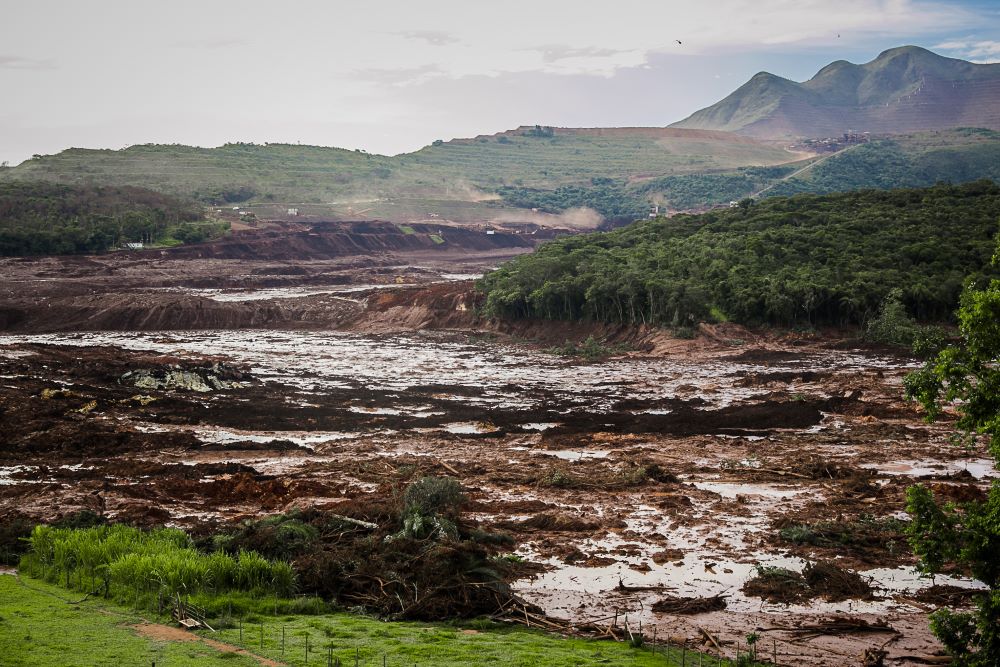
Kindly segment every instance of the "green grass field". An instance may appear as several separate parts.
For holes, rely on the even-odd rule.
[[[219,665],[258,665],[258,655],[287,666],[326,665],[329,657],[339,658],[343,665],[353,665],[357,656],[361,666],[409,665],[470,667],[474,665],[575,667],[605,665],[645,667],[671,667],[682,664],[681,652],[630,648],[627,644],[565,637],[485,622],[472,622],[459,625],[411,622],[384,622],[356,614],[339,613],[314,616],[253,617],[219,625],[231,625],[217,632],[199,631],[197,641],[173,639],[179,633],[156,627],[157,632],[139,632],[135,627],[145,622],[171,624],[167,618],[150,618],[98,598],[78,603],[82,595],[33,579],[0,574],[0,663],[8,667],[120,665],[155,665],[159,667]],[[696,664],[697,654],[686,652],[686,665]],[[717,658],[704,664],[718,665]]]
[[[159,641],[139,634],[133,627],[143,622],[143,618],[120,607],[100,601],[88,600],[79,604],[69,604],[84,596],[35,580],[18,578],[8,575],[0,575],[0,662],[7,667],[38,667],[58,665],[62,667],[91,667],[97,665],[150,665],[154,663],[159,667],[217,665],[246,666],[259,664],[255,658],[212,647],[202,642]]]

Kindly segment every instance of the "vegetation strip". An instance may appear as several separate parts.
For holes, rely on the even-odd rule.
[[[137,187],[72,186],[45,182],[0,182],[0,256],[27,255],[100,253],[127,245],[138,247],[151,244],[168,245],[195,243],[219,236],[225,231],[226,225],[205,219],[201,206],[193,201]]]

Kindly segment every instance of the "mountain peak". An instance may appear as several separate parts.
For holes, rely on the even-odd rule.
[[[759,72],[729,96],[677,123],[672,127],[725,130],[767,139],[837,136],[850,129],[878,134],[891,134],[969,126],[1000,129],[1000,65],[980,65],[942,56],[919,46],[906,45],[884,50],[872,61],[860,65],[839,59],[823,67],[808,81],[798,83],[767,72]]]
[[[904,46],[894,47],[881,52],[874,60],[876,61],[894,57],[901,55],[910,55],[917,54],[923,56],[931,56],[940,59],[944,59],[944,57],[929,50],[915,45],[902,45]]]

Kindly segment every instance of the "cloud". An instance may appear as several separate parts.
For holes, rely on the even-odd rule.
[[[976,63],[983,64],[1000,62],[1000,41],[992,40],[953,40],[939,43],[934,48]]]
[[[172,44],[173,47],[187,49],[225,49],[239,46],[243,46],[249,43],[246,39],[227,38],[225,39],[203,38],[205,39],[190,39],[177,41]]]
[[[49,60],[43,60],[11,56],[0,55],[0,69],[46,70],[55,69],[55,65]]]
[[[547,73],[564,75],[573,74],[584,74],[610,76],[622,68],[641,66],[647,62],[647,53],[641,50],[603,48],[586,46],[576,47],[558,44],[525,49],[540,54],[542,65],[541,70]]]
[[[715,0],[709,3],[683,3],[679,0],[662,0],[656,4],[643,0],[617,0],[614,13],[580,14],[578,4],[569,0],[507,0],[504,13],[498,16],[456,0],[434,0],[432,9],[401,6],[398,11],[380,18],[385,25],[375,29],[367,16],[352,18],[357,34],[373,35],[369,49],[352,54],[355,69],[405,69],[435,64],[443,76],[455,79],[478,75],[494,77],[516,72],[607,77],[629,68],[644,67],[657,55],[687,56],[732,55],[824,48],[843,49],[876,43],[880,46],[918,41],[922,36],[969,29],[983,21],[974,8],[941,0]],[[405,38],[407,42],[377,46],[375,33]]]
[[[436,30],[411,30],[395,33],[410,39],[422,40],[434,46],[444,46],[456,43],[461,40],[449,32]]]
[[[393,69],[373,68],[357,70],[352,73],[352,78],[368,83],[381,84],[396,86],[416,85],[444,75],[440,67],[434,64],[418,67]]]
[[[623,52],[614,49],[591,47],[575,48],[564,45],[549,45],[545,46],[541,46],[536,49],[541,53],[544,61],[549,63],[572,58],[589,57],[593,57],[597,58],[613,56]]]

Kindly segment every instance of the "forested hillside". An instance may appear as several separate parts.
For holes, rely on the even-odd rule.
[[[0,182],[0,255],[99,253],[117,247],[126,242],[197,242],[222,232],[222,226],[204,221],[201,207],[193,202],[136,187],[71,186],[44,182]]]
[[[890,189],[905,187],[927,187],[941,181],[960,183],[986,178],[1000,181],[1000,132],[981,128],[959,128],[954,130],[923,133],[882,139],[852,147],[794,178],[778,183],[766,193],[767,196],[796,194],[806,192],[820,194],[868,188]]]
[[[560,239],[500,267],[477,283],[485,297],[484,310],[488,316],[511,318],[584,319],[612,322],[683,326],[710,319],[783,325],[860,323],[873,314],[890,290],[900,289],[910,314],[922,320],[946,320],[952,316],[965,279],[988,272],[1000,215],[1000,187],[986,180],[958,186],[940,185],[929,188],[774,198],[736,208],[639,222],[619,230]]]
[[[499,187],[498,192],[506,204],[522,207],[535,207],[547,212],[557,213],[572,207],[586,206],[593,208],[606,218],[618,222],[630,216],[632,220],[645,217],[653,201],[670,211],[688,211],[721,205],[753,195],[768,197],[807,193],[821,194],[870,188],[887,189],[931,186],[938,182],[963,183],[985,178],[1000,180],[1000,132],[979,128],[959,128],[953,130],[930,132],[877,139],[865,144],[855,145],[815,162],[817,166],[803,170],[811,161],[763,167],[744,167],[734,170],[686,174],[676,174],[632,181],[596,178],[589,184],[548,189],[521,187]]]

